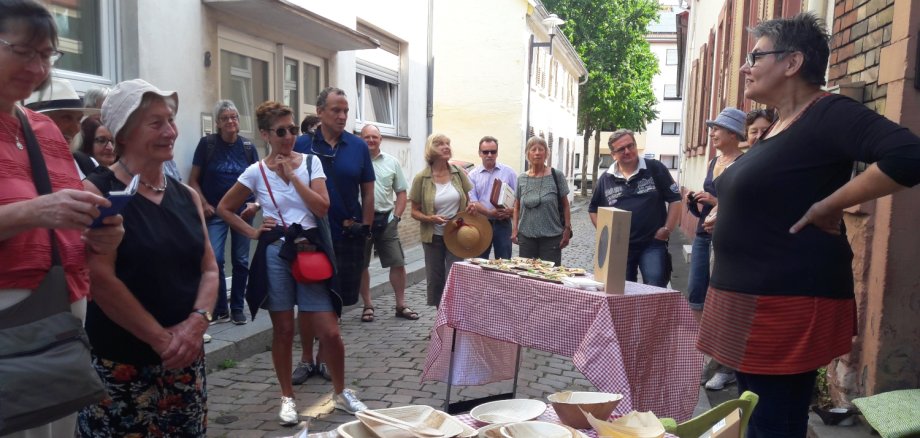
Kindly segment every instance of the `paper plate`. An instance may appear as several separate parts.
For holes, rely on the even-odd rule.
[[[527,422],[513,423],[502,426],[500,429],[503,438],[528,438],[532,437],[551,438],[571,438],[571,432],[564,426],[552,423],[540,421],[525,421]]]
[[[478,421],[491,424],[496,423],[509,423],[526,421],[535,419],[543,413],[546,409],[546,404],[540,400],[522,399],[512,399],[491,402],[480,405],[470,411],[470,415]]]
[[[412,424],[423,424],[439,430],[447,437],[476,437],[477,432],[446,413],[424,405],[412,405],[402,407],[379,409],[375,411]],[[406,436],[406,432],[399,428],[381,425],[371,428],[359,421],[354,421],[337,427],[337,432],[344,438],[393,438]]]
[[[507,424],[500,423],[487,425],[481,428],[476,431],[477,435],[474,435],[478,438],[504,438],[501,434],[501,428]],[[567,429],[570,433],[572,438],[587,438],[589,437],[577,429],[564,425],[560,425]]]

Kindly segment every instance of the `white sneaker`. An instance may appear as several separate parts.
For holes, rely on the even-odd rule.
[[[734,383],[736,380],[734,373],[716,372],[711,379],[706,382],[705,387],[708,390],[721,390],[728,384]]]
[[[282,396],[281,399],[281,407],[279,415],[281,425],[287,426],[299,423],[299,416],[297,412],[295,403],[293,398]]]
[[[357,398],[357,397],[351,389],[345,389],[342,393],[334,395],[333,399],[335,408],[345,411],[351,414],[366,410],[367,406]]]
[[[204,343],[208,343],[211,342],[212,338],[212,336],[206,333],[204,334],[203,335],[203,341]]]

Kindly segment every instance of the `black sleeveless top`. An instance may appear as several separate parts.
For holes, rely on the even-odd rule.
[[[165,328],[184,321],[193,311],[201,276],[201,261],[204,254],[205,238],[200,217],[189,190],[173,178],[167,177],[168,184],[160,206],[140,195],[133,197],[123,211],[125,235],[118,249],[115,271],[117,276],[146,310]],[[152,365],[161,363],[161,359],[152,348],[112,321],[95,302],[90,301],[87,309],[86,330],[94,352],[97,356],[117,362],[139,365]],[[121,190],[126,187],[110,170],[104,169],[87,177],[104,195],[113,190]]]

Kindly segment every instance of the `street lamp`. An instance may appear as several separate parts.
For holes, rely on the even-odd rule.
[[[536,42],[534,34],[530,34],[528,50],[528,63],[527,86],[526,91],[527,95],[526,106],[526,119],[524,129],[524,139],[525,147],[528,139],[530,127],[531,91],[533,68],[533,48],[548,47],[549,56],[552,56],[553,50],[553,39],[556,33],[557,27],[561,26],[566,22],[554,14],[549,14],[542,22],[546,28],[549,38],[549,42]],[[526,157],[526,149],[525,149],[524,158],[524,164],[523,168],[526,169],[528,164]]]

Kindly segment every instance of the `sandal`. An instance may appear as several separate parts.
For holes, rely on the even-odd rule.
[[[362,323],[363,322],[373,322],[375,318],[375,308],[373,307],[365,307],[363,310],[361,318]]]
[[[419,319],[419,315],[414,311],[407,306],[402,307],[398,306],[395,307],[396,313],[396,317],[403,318],[410,320],[415,320]]]

